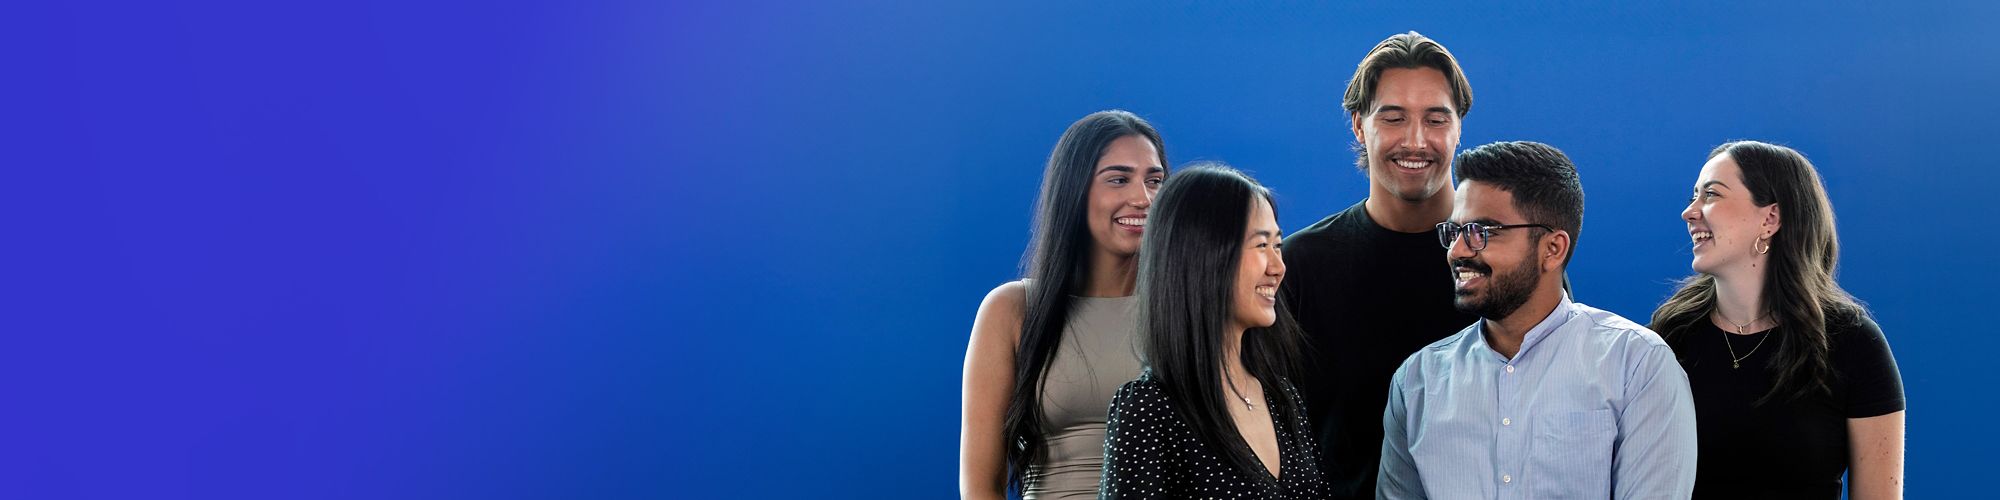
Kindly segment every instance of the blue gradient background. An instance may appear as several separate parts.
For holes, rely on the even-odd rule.
[[[1991,121],[2000,107],[1995,3],[1775,7],[1699,4],[1605,10],[1580,6],[1233,6],[1112,2],[984,5],[629,2],[417,4],[366,0],[337,2],[25,2],[0,15],[0,167],[0,498],[940,498],[954,495],[960,365],[973,310],[987,289],[1015,276],[1042,163],[1064,126],[1092,110],[1129,108],[1161,127],[1173,163],[1221,159],[1253,172],[1280,193],[1283,226],[1297,229],[1366,195],[1337,96],[1360,55],[1388,33],[1420,29],[1458,53],[1477,93],[1462,144],[1531,139],[1563,147],[1581,167],[1589,201],[1585,240],[1571,272],[1580,300],[1635,318],[1647,316],[1690,260],[1678,212],[1708,148],[1733,137],[1783,142],[1807,152],[1826,176],[1845,242],[1842,284],[1872,305],[1900,360],[1909,396],[1908,492],[1915,499],[1988,494],[1997,434],[1987,419],[1996,339],[1984,331],[1993,237]]]

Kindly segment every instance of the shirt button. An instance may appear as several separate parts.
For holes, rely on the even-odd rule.
[[[1503,426],[1511,426],[1511,419],[1509,418],[1503,418],[1502,422]]]
[[[1505,483],[1511,483],[1511,476],[1509,475],[1503,475],[1502,479],[1504,484]]]
[[[1512,373],[1516,370],[1514,366],[1510,364],[1505,366],[1505,371],[1508,373]]]

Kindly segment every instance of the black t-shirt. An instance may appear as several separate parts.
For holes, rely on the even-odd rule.
[[[1471,325],[1479,318],[1454,309],[1452,276],[1445,258],[1445,251],[1434,232],[1400,233],[1381,227],[1367,214],[1364,201],[1285,238],[1283,252],[1287,273],[1280,292],[1309,342],[1305,379],[1300,382],[1314,435],[1322,452],[1321,468],[1335,499],[1374,499],[1383,436],[1382,420],[1392,374],[1414,351]]]
[[[1699,456],[1694,499],[1839,499],[1843,488],[1842,477],[1849,465],[1848,419],[1880,416],[1905,409],[1904,393],[1895,360],[1879,326],[1866,316],[1839,318],[1828,315],[1831,364],[1834,374],[1830,395],[1820,391],[1794,400],[1780,396],[1759,406],[1752,405],[1766,394],[1773,380],[1768,369],[1774,353],[1776,338],[1759,347],[1771,331],[1732,336],[1704,318],[1688,333],[1669,340],[1689,378],[1697,415]],[[1737,357],[1744,357],[1739,368],[1731,368],[1731,348]]]

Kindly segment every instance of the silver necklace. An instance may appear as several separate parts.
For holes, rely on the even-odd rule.
[[[1251,403],[1250,399],[1243,395],[1235,386],[1235,384],[1230,384],[1231,391],[1240,399],[1246,408],[1246,410],[1254,411],[1257,408]]]

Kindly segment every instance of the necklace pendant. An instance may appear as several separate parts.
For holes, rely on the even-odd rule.
[[[1732,369],[1740,369],[1740,362],[1734,361],[1732,361]]]

